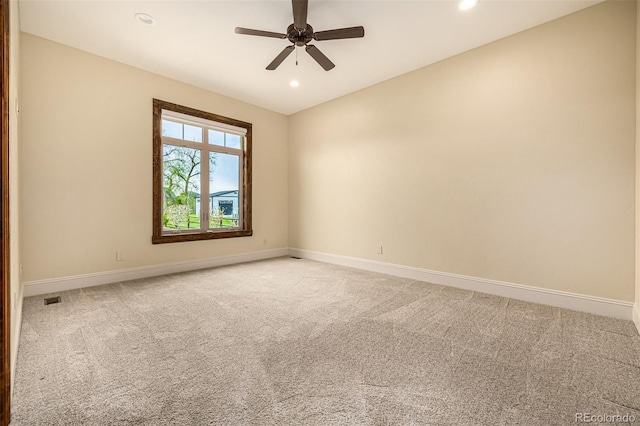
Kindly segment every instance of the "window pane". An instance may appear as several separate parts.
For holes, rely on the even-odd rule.
[[[202,128],[185,124],[184,127],[184,140],[192,141],[197,142],[202,142]]]
[[[201,150],[164,144],[163,149],[163,190],[164,194],[163,215],[163,229],[168,230],[200,229],[200,197],[199,193]]]
[[[226,133],[225,135],[226,139],[226,146],[230,148],[234,148],[239,149],[241,148],[241,136],[233,134]]]
[[[174,138],[183,139],[183,124],[166,120],[162,120],[162,136],[165,136]]]
[[[210,153],[210,175],[209,180],[210,192],[209,196],[210,218],[209,228],[234,228],[239,227],[239,192],[240,186],[239,182],[240,160],[240,156],[220,153]]]
[[[208,130],[208,140],[209,144],[219,145],[220,146],[224,146],[224,135],[226,135],[222,132],[212,130]]]

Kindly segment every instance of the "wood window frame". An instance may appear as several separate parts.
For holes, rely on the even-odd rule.
[[[153,222],[152,244],[156,244],[180,242],[209,240],[216,239],[252,236],[252,141],[252,124],[238,120],[153,98]],[[211,231],[203,230],[186,233],[170,234],[163,233],[162,209],[163,205],[163,176],[162,171],[163,163],[162,114],[163,110],[171,111],[203,119],[217,122],[246,129],[245,144],[242,159],[242,180],[241,184],[242,198],[242,210],[240,227],[230,230],[221,230]]]

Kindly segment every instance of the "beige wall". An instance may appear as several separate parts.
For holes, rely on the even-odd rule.
[[[20,263],[21,241],[19,209],[20,201],[19,142],[19,122],[16,105],[19,96],[20,76],[20,34],[19,3],[13,0],[10,4],[10,65],[9,74],[10,78],[9,87],[10,140],[9,153],[9,175],[10,188],[9,192],[10,204],[10,259],[11,317],[11,360],[12,378],[16,360],[22,305],[22,289],[20,273]]]
[[[21,144],[23,253],[24,281],[53,278],[142,266],[209,258],[287,246],[287,117],[226,97],[23,33],[22,42]],[[152,97],[253,123],[253,237],[157,245],[151,245],[152,223]],[[125,262],[115,262],[115,250],[123,250]]]
[[[635,2],[607,2],[291,116],[289,130],[289,242],[292,247],[614,299],[632,301],[634,293]],[[376,244],[384,245],[384,255],[376,255]]]

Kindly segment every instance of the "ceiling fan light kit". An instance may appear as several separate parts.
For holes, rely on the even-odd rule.
[[[344,28],[315,32],[312,26],[307,23],[308,0],[292,0],[293,17],[294,21],[287,29],[286,33],[281,33],[236,27],[235,32],[240,34],[283,39],[287,39],[292,45],[285,47],[266,68],[268,70],[274,70],[294,51],[296,46],[305,47],[305,51],[327,72],[336,66],[313,44],[308,43],[315,41],[335,40],[339,39],[360,38],[364,37],[364,28],[361,26]]]

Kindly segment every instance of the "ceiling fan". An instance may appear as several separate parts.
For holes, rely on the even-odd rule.
[[[240,34],[284,39],[288,39],[292,44],[284,49],[266,68],[268,70],[274,70],[295,50],[295,46],[304,46],[307,53],[327,72],[336,66],[314,45],[307,44],[313,40],[320,41],[364,37],[364,28],[361,26],[337,29],[315,32],[311,26],[307,22],[307,18],[308,0],[292,0],[293,15],[294,21],[287,29],[286,34],[238,27],[235,28],[235,33]]]

